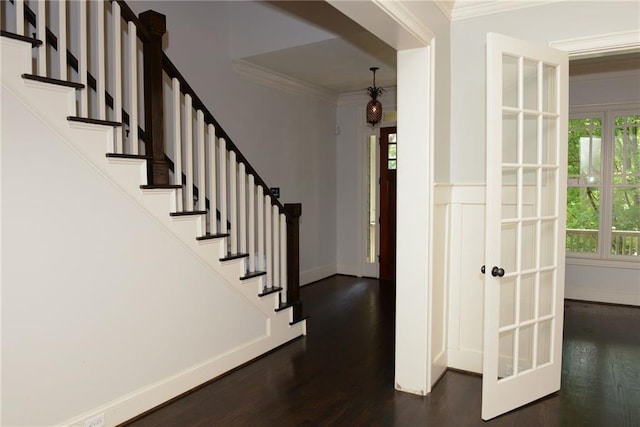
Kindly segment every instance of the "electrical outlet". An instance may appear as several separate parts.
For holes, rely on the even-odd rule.
[[[84,421],[86,422],[84,423],[85,427],[104,427],[106,426],[104,413],[102,413]]]

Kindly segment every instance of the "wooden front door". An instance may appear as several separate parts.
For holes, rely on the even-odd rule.
[[[396,127],[380,128],[380,245],[380,279],[385,280],[395,280],[396,272],[396,200],[397,138]]]

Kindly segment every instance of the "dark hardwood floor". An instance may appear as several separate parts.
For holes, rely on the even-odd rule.
[[[393,387],[394,365],[394,314],[395,306],[393,285],[370,279],[335,276],[301,289],[305,312],[311,316],[308,325],[308,336],[294,341],[262,358],[215,381],[129,424],[135,426],[402,426],[640,426],[640,308],[592,304],[574,301],[566,301],[562,383],[560,392],[485,423],[480,419],[481,377],[450,371],[445,374],[427,397],[421,397],[395,391]]]

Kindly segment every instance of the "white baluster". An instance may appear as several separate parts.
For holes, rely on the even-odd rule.
[[[227,224],[228,220],[227,219],[227,157],[226,142],[224,138],[219,138],[219,163],[220,173],[219,177],[220,201],[220,233],[225,234],[229,232]]]
[[[258,258],[258,263],[257,267],[258,271],[266,271],[265,262],[265,241],[264,210],[265,206],[263,186],[258,186],[257,210],[258,224],[257,228],[258,242],[257,254]]]
[[[248,202],[248,252],[250,256],[249,261],[249,271],[256,271],[256,266],[255,259],[256,255],[255,240],[255,192],[256,194],[255,179],[251,173],[248,178],[248,191],[249,195]]]
[[[204,211],[206,210],[206,189],[205,166],[205,155],[206,151],[205,146],[205,133],[204,114],[202,110],[197,110],[197,119],[198,137],[196,153],[197,169],[198,177],[196,185],[199,191],[197,210]]]
[[[130,91],[129,120],[130,130],[129,134],[131,154],[137,155],[139,153],[138,140],[138,97],[137,78],[138,74],[137,67],[137,32],[135,24],[129,21],[128,26],[129,47],[128,45],[129,63],[129,71]]]
[[[58,15],[58,46],[59,76],[59,80],[67,80],[67,43],[66,20],[66,6],[67,0],[58,0]],[[120,10],[118,5],[118,18],[120,15]]]
[[[283,289],[281,293],[281,302],[287,302],[287,290],[288,286],[287,279],[287,234],[286,217],[284,214],[280,214],[280,272],[281,278],[280,282]]]
[[[184,169],[186,177],[185,200],[184,211],[193,211],[194,204],[193,187],[194,180],[193,167],[193,115],[192,98],[189,94],[185,94],[185,119],[184,123],[185,129],[185,158]]]
[[[271,205],[271,200],[269,195],[265,195],[265,201],[264,199],[265,209],[265,243],[266,247],[265,256],[265,266],[267,273],[267,286],[272,286],[274,282],[273,281],[272,254],[272,242],[271,233],[272,227],[271,214],[272,210]]]
[[[96,39],[97,45],[97,65],[96,80],[97,102],[98,118],[102,120],[106,120],[106,101],[105,97],[106,87],[105,58],[106,54],[105,45],[104,16],[105,10],[105,3],[101,2],[94,2],[91,4],[95,4],[97,9],[96,14],[97,23],[96,27],[97,35]]]
[[[173,133],[174,155],[174,184],[182,186],[182,144],[181,109],[181,99],[180,84],[177,78],[173,78],[172,81],[173,109]],[[178,190],[177,205],[177,211],[179,212],[183,211],[183,192]]]
[[[14,6],[15,4],[16,22],[16,34],[23,36],[25,35],[24,21],[24,0],[15,0]],[[43,42],[44,44],[44,39]]]
[[[37,38],[44,42],[38,49],[38,74],[41,76],[47,77],[47,49],[48,45],[46,42],[46,2],[41,0],[37,2],[37,9],[36,26]]]
[[[80,101],[80,111],[79,115],[82,117],[88,117],[88,96],[89,90],[87,78],[88,65],[87,44],[88,37],[87,28],[87,4],[84,0],[79,3],[79,50],[80,48],[79,66],[78,70],[80,83],[84,85],[83,89],[79,91]]]
[[[279,227],[279,210],[277,205],[273,205],[272,208],[273,212],[272,216],[273,224],[273,269],[274,275],[273,282],[272,286],[280,286],[280,264],[279,260],[280,256],[279,240],[280,242]]]
[[[239,179],[239,196],[238,194],[239,206],[238,208],[239,212],[238,228],[239,232],[239,253],[247,253],[247,225],[246,180],[246,169],[245,164],[241,162],[239,165],[238,181]]]
[[[212,124],[208,124],[209,166],[209,183],[208,187],[209,191],[209,212],[210,234],[217,234],[217,190],[216,188],[217,182],[216,170],[217,172],[216,161],[216,143],[215,128]]]
[[[231,224],[230,233],[230,245],[232,254],[238,254],[238,237],[237,233],[238,227],[237,204],[237,168],[236,153],[233,151],[229,151],[229,200],[230,206],[229,215]]]
[[[114,83],[113,108],[115,121],[122,122],[122,68],[121,29],[121,11],[119,3],[112,1],[112,23],[114,38],[114,48],[113,63]],[[115,153],[123,153],[123,128],[115,128]]]

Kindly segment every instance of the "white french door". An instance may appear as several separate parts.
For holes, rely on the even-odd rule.
[[[489,34],[487,40],[487,171],[485,266],[484,345],[482,418],[487,420],[559,390],[561,374],[564,279],[564,250],[568,100],[568,56],[564,52],[496,34]]]

